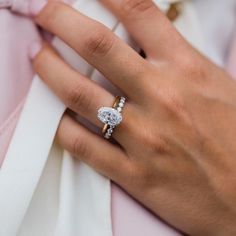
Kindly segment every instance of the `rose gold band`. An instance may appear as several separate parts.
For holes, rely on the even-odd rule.
[[[120,96],[116,96],[114,101],[112,105],[112,108],[116,108],[118,105],[121,97]],[[102,131],[102,134],[105,135],[109,127],[109,125],[108,124],[104,124]]]

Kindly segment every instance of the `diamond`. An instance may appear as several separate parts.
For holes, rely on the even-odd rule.
[[[103,107],[98,110],[98,115],[97,115],[99,120],[105,124],[108,124],[110,126],[116,126],[121,123],[122,119],[122,116],[120,112],[113,108],[107,107]]]
[[[124,103],[122,102],[120,102],[119,105],[119,107],[123,108],[124,107]]]

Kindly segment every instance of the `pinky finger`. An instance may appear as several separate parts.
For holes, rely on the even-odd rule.
[[[59,128],[57,132],[57,137],[60,144],[74,156],[80,160],[87,164],[101,174],[111,179],[119,184],[123,182],[126,178],[128,163],[129,162],[125,154],[121,148],[111,143],[97,135],[93,133],[84,127],[67,114],[65,114],[62,119]]]

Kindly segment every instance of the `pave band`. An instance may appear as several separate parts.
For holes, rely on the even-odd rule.
[[[116,100],[118,100],[118,102],[114,103],[114,107],[117,111],[121,113],[125,104],[125,100],[127,100],[123,97],[116,97]],[[112,136],[115,126],[109,126],[104,134],[104,136],[106,139],[110,139],[111,135]]]
[[[126,100],[125,97],[117,96],[112,106],[113,107],[101,107],[98,111],[98,118],[102,123],[103,121],[104,125],[102,131],[103,134],[106,139],[110,139],[113,133],[115,127],[121,123],[122,119],[122,115],[121,113],[125,104]]]

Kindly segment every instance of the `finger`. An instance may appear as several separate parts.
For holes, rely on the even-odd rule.
[[[96,117],[97,110],[99,109],[99,105],[110,106],[114,100],[114,96],[91,80],[87,78],[75,70],[63,61],[55,51],[51,47],[47,45],[42,48],[42,49],[35,58],[33,62],[34,68],[37,73],[40,77],[54,92],[66,105],[68,107],[77,113],[78,113],[96,125],[102,126]]]
[[[179,36],[169,20],[157,7],[152,0],[101,0],[122,22],[139,45],[146,53],[147,57],[157,58],[164,57],[172,57],[173,51],[169,49],[174,47],[174,45],[178,43]]]
[[[59,142],[62,146],[76,157],[84,162],[96,170],[100,173],[108,177],[118,183],[124,181],[127,174],[127,169],[129,161],[123,151],[118,147],[108,142],[102,138],[91,132],[74,120],[68,115],[64,115],[59,126],[57,133],[57,137]]]
[[[62,3],[56,2],[49,2],[36,19],[37,23],[46,29],[59,37],[77,51],[80,55],[101,72],[124,92],[130,96],[137,96],[137,91],[142,89],[144,81],[143,76],[146,72],[147,62],[142,58],[138,54],[103,25],[83,15],[72,8]]]
[[[88,120],[97,126],[102,128],[104,124],[99,121],[97,117],[97,112],[100,107],[104,106],[111,107],[115,99],[113,95],[103,88],[83,75],[76,71],[63,61],[59,56],[51,47],[47,45],[38,53],[33,62],[35,70],[38,73],[40,77],[68,107]],[[116,129],[113,136],[121,145],[125,147],[129,135],[126,133],[129,126],[131,111],[132,110],[131,105],[127,103],[122,113],[124,113],[123,118],[122,125]]]

